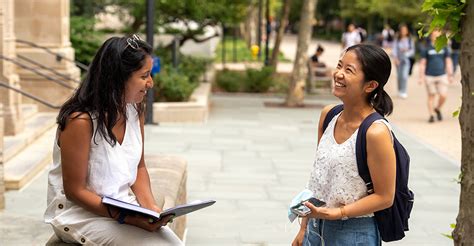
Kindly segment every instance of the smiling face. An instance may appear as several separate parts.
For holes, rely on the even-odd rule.
[[[146,56],[144,64],[142,68],[132,73],[131,77],[127,81],[125,87],[125,99],[126,103],[138,103],[142,102],[146,94],[147,90],[153,86],[153,81],[151,75],[151,70],[153,65],[153,61],[150,56]]]
[[[364,83],[364,75],[361,64],[358,59],[356,53],[353,51],[348,51],[341,57],[339,61],[335,71],[333,74],[334,85],[333,92],[334,95],[342,100],[342,99],[365,98],[367,94],[365,86],[368,83]]]

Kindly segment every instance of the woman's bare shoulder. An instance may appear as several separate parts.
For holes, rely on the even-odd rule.
[[[65,129],[66,128],[85,128],[90,130],[92,128],[91,117],[88,112],[73,112],[68,116]]]

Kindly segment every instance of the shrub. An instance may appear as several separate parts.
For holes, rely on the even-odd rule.
[[[190,56],[186,56],[182,55],[181,58],[178,68],[179,71],[187,76],[191,82],[200,82],[201,76],[202,75],[203,75],[206,70],[207,64],[211,62],[211,60],[210,59],[200,58]]]
[[[278,74],[278,75],[273,77],[273,84],[271,88],[270,87],[269,92],[274,93],[287,94],[289,89],[289,87],[290,75],[284,74]]]
[[[71,16],[70,21],[70,36],[71,42],[75,52],[75,59],[80,62],[86,65],[90,64],[96,52],[102,43],[103,33],[94,29],[95,22],[93,18],[89,18],[82,16]]]
[[[238,92],[241,90],[243,81],[246,79],[244,75],[242,73],[234,71],[224,70],[217,75],[216,80],[217,85],[224,90],[228,92]]]
[[[174,70],[169,68],[165,68],[161,73],[155,76],[156,88],[155,101],[178,102],[187,101],[195,88],[197,87],[198,83],[194,83],[190,82],[187,76],[183,74],[181,74]]]
[[[207,65],[211,63],[213,59],[201,58],[179,54],[178,57],[178,66],[177,70],[182,74],[187,76],[191,82],[200,82],[200,78],[204,73],[206,71]],[[162,46],[155,49],[155,54],[160,58],[162,66],[172,67],[172,53],[170,49]]]
[[[273,71],[273,68],[269,67],[264,67],[260,70],[252,69],[247,69],[247,78],[244,80],[245,82],[244,90],[247,92],[257,92],[255,93],[267,92],[269,88],[273,85],[272,75]]]

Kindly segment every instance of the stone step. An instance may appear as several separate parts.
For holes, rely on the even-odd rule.
[[[43,112],[39,112],[41,113],[36,113],[28,119],[25,122],[24,130],[20,133],[14,136],[4,136],[4,155],[3,153],[4,162],[7,162],[20,152],[27,147],[37,139],[44,133],[50,129],[55,127],[55,122],[57,113]]]
[[[24,121],[25,120],[27,120],[34,116],[38,111],[38,106],[35,104],[22,104],[21,107],[22,112]]]
[[[4,163],[4,173],[5,187],[7,190],[20,189],[24,186],[41,172],[52,162],[52,152],[54,137],[56,132],[56,128],[50,128],[35,141],[29,145],[8,161]]]

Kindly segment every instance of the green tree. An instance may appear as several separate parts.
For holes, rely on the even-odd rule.
[[[442,48],[446,45],[449,38],[455,38],[461,41],[461,50],[460,63],[462,90],[462,102],[459,119],[461,130],[462,143],[460,184],[461,188],[459,204],[459,210],[454,231],[452,233],[455,245],[471,245],[474,241],[474,209],[472,209],[474,202],[474,150],[472,146],[474,146],[474,73],[474,61],[472,58],[474,55],[474,2],[462,0],[426,0],[423,4],[422,11],[430,14],[432,18],[429,26],[425,26],[420,31],[420,35],[428,27],[428,31],[423,35],[429,35],[430,32],[436,28],[443,30],[445,34],[439,37],[436,41],[435,46],[438,50]],[[449,34],[445,33],[449,30]]]
[[[211,27],[216,27],[221,24],[231,25],[233,26],[241,22],[245,16],[246,11],[246,7],[250,2],[250,0],[157,0],[154,5],[155,7],[155,27],[164,28],[166,33],[178,34],[179,44],[181,45],[188,40],[192,39],[196,42],[203,42],[211,38],[219,35],[216,29],[215,35],[205,38],[198,37],[204,33],[206,28]],[[146,1],[140,0],[109,0],[109,4],[115,4],[121,7],[121,11],[127,12],[133,17],[133,21],[131,25],[131,32],[137,32],[143,28],[146,18]],[[169,24],[178,22],[182,24],[184,28],[174,28]]]
[[[75,60],[87,65],[91,62],[95,53],[102,43],[103,33],[104,32],[98,31],[94,28],[95,22],[95,14],[104,10],[106,4],[104,0],[72,0],[70,10],[70,38],[75,54]]]
[[[419,10],[423,0],[399,0],[395,1],[391,0],[340,0],[341,16],[352,19],[353,21],[360,20],[366,24],[369,33],[373,33],[376,19],[382,19],[386,23],[391,20],[397,23],[405,22],[406,23],[416,23],[424,16],[419,14]]]

